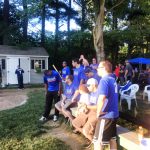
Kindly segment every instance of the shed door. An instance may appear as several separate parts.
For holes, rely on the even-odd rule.
[[[30,69],[29,71],[30,67],[30,59],[27,57],[18,58],[21,60],[19,60],[20,62],[20,67],[24,70],[23,79],[24,84],[25,83],[29,83],[30,81]]]
[[[24,71],[23,78],[23,82],[25,83],[29,83],[30,81],[30,74],[29,70],[30,66],[30,61],[28,57],[8,57],[7,60],[7,84],[18,84],[17,77],[16,73],[15,75],[15,70],[16,70],[18,65],[20,65],[20,66]]]
[[[18,58],[14,57],[8,57],[7,60],[7,84],[17,84],[18,82],[17,81],[17,77],[15,73],[15,71],[17,67],[19,64]]]

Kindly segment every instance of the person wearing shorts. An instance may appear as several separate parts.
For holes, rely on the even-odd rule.
[[[97,70],[98,70],[98,75],[102,77],[99,84],[98,89],[99,97],[98,95],[97,112],[97,121],[93,142],[94,144],[94,150],[102,150],[104,144],[109,144],[111,150],[117,150],[116,135],[116,123],[118,116],[119,118],[118,103],[118,91],[117,84],[115,80],[112,76],[111,74],[112,72],[112,65],[108,60],[100,62],[100,63]]]
[[[97,119],[96,118],[96,108],[98,96],[97,87],[98,89],[98,81],[96,79],[92,78],[88,79],[88,80],[86,85],[90,93],[90,96],[89,103],[90,104],[86,105],[87,111],[88,109],[87,113],[82,113],[75,118],[72,122],[72,123],[76,130],[77,131],[81,132],[86,138],[90,140],[91,143],[93,138],[93,137],[96,124]]]
[[[67,109],[72,103],[71,99],[72,99],[73,96],[75,91],[76,91],[76,88],[73,83],[73,76],[71,75],[67,75],[65,81],[66,84],[64,94],[61,95],[62,98],[61,101],[60,101],[55,104],[55,108],[61,112],[62,112],[62,109]]]

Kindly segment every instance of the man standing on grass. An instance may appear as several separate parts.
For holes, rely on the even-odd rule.
[[[38,120],[41,121],[46,121],[48,118],[52,107],[53,101],[53,99],[55,104],[60,100],[61,88],[62,84],[61,86],[61,79],[57,71],[51,69],[47,71],[45,76],[44,77],[44,82],[46,91],[46,95],[45,110],[43,116]],[[53,121],[57,121],[58,120],[59,112],[55,107],[55,112],[53,117]]]
[[[119,118],[118,103],[118,91],[117,84],[115,80],[112,76],[112,64],[108,61],[101,61],[99,65],[97,71],[98,69],[98,75],[102,77],[99,84],[98,89],[99,97],[98,95],[97,112],[97,116],[98,120],[95,131],[94,140],[93,139],[94,146],[94,150],[102,150],[104,144],[110,144],[110,149],[113,150],[117,150],[116,135],[116,123],[118,116]]]
[[[18,65],[16,70],[15,71],[16,76],[17,74],[18,85],[18,89],[23,89],[24,87],[23,80],[23,76],[24,70]]]

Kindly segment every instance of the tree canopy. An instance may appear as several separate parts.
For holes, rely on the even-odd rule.
[[[150,56],[150,10],[149,8],[150,4],[149,0],[97,0],[47,0],[16,0],[8,1],[10,0],[5,0],[0,3],[0,44],[16,45],[24,47],[29,46],[42,46],[46,48],[49,53],[51,59],[50,60],[55,62],[56,61],[65,59],[69,60],[73,57],[78,57],[81,53],[85,54],[88,59],[97,55],[98,60],[101,59],[108,58],[115,61],[114,63],[121,61],[127,57],[129,58],[138,56],[142,56],[146,57]],[[51,32],[46,30],[46,22],[49,22],[51,24],[55,24],[55,31]],[[80,29],[75,30],[71,30],[70,25],[70,20],[74,20]],[[67,31],[61,31],[60,28],[65,24],[67,24]],[[36,29],[37,25],[41,28]]]

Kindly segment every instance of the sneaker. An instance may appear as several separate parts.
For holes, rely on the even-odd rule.
[[[58,120],[58,116],[54,115],[53,117],[53,121],[56,122]]]
[[[41,121],[46,121],[47,119],[47,118],[43,116],[38,120]]]

